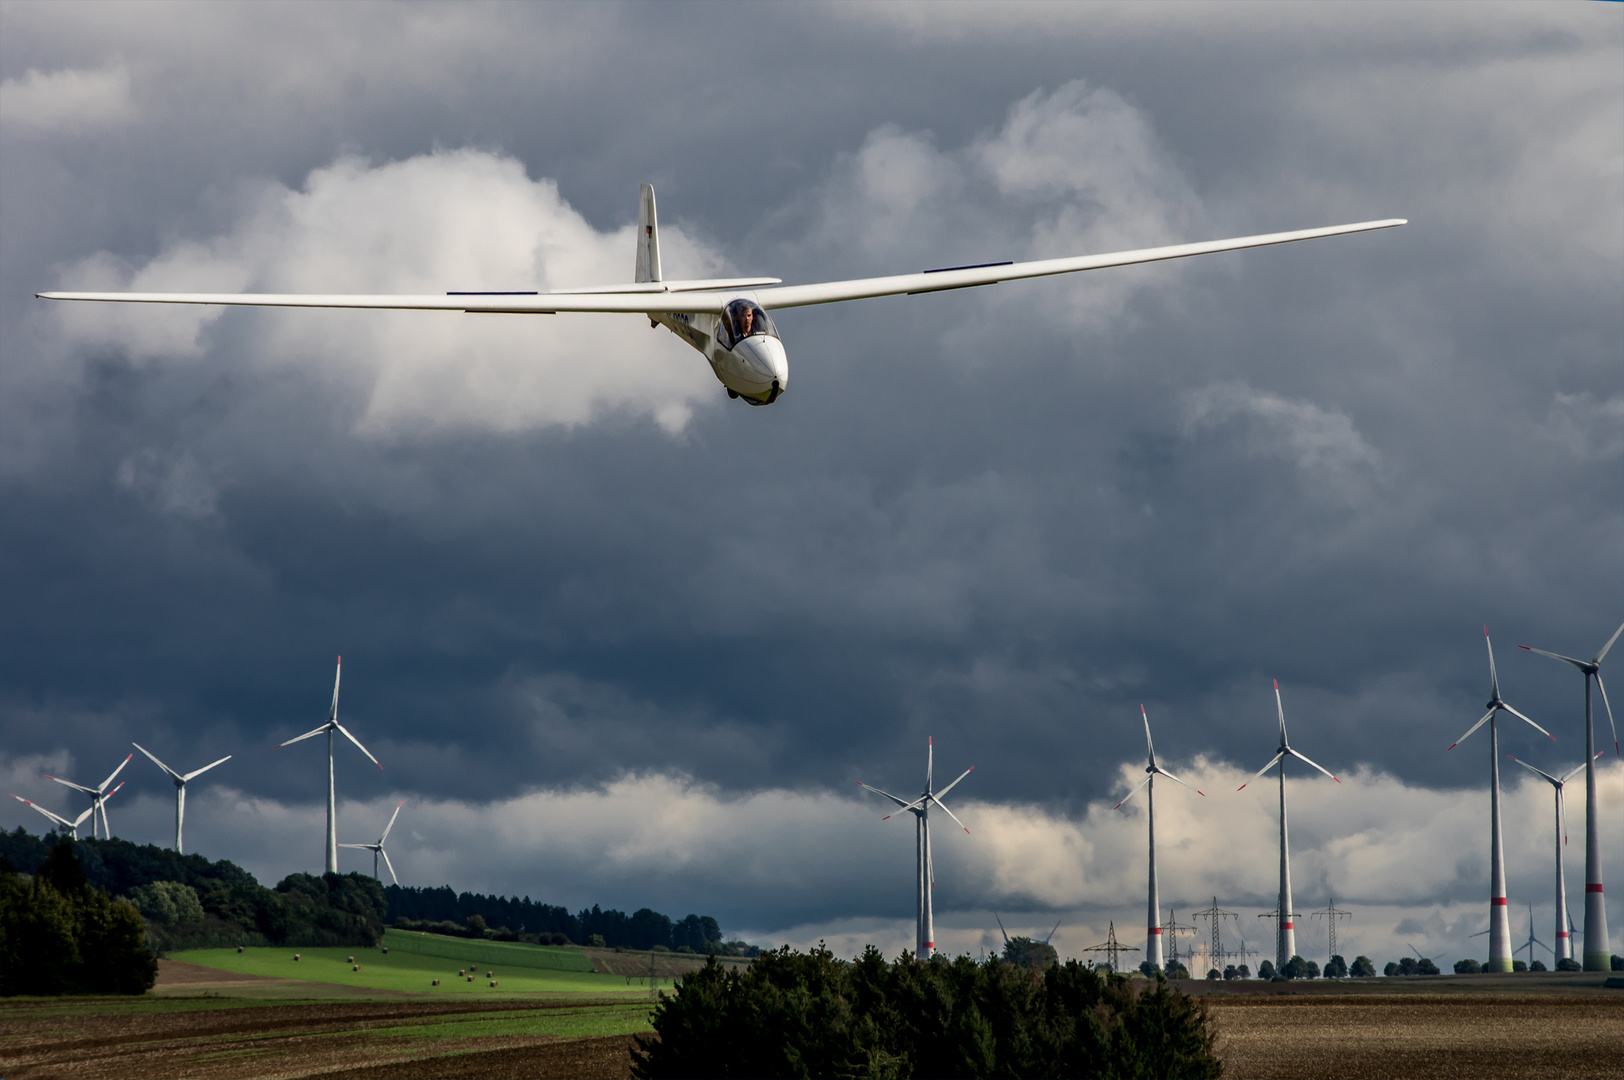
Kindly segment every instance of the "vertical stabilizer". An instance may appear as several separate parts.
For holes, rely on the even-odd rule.
[[[655,196],[654,190],[650,184],[645,183],[640,186],[639,213],[635,281],[639,283],[662,281]]]

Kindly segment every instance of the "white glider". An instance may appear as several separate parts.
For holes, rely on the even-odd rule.
[[[939,268],[914,274],[786,286],[778,278],[758,277],[667,281],[662,278],[653,187],[643,183],[640,194],[638,244],[633,283],[552,291],[449,292],[444,295],[381,295],[213,293],[43,292],[36,297],[55,300],[278,307],[392,309],[521,314],[592,313],[639,314],[666,328],[704,355],[730,396],[758,406],[773,403],[788,386],[788,364],[784,348],[767,311],[900,294],[911,295],[1264,246],[1400,226],[1406,219],[1392,219],[1104,254],[1021,262],[1001,262]]]

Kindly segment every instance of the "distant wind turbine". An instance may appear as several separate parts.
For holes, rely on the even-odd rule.
[[[326,840],[325,863],[326,872],[337,873],[336,809],[334,771],[334,731],[341,733],[359,748],[365,756],[381,769],[381,765],[352,734],[337,721],[337,707],[341,674],[341,655],[335,670],[335,680],[328,721],[319,727],[273,747],[278,749],[323,733],[327,734],[328,767],[327,835]]]
[[[185,803],[185,786],[187,782],[230,759],[229,755],[192,772],[182,775],[159,760],[149,751],[137,744],[131,743],[170,777],[177,791],[175,851],[179,854],[183,854],[183,823]]]
[[[403,800],[398,803],[395,811],[377,842],[370,844],[338,844],[339,847],[346,848],[368,850],[374,854],[374,877],[378,879],[378,859],[381,854],[385,865],[391,870],[392,881],[398,886],[398,879],[386,852],[383,847],[403,804]]]
[[[1586,882],[1583,967],[1585,971],[1608,971],[1611,967],[1603,882],[1594,761],[1595,755],[1591,684],[1592,677],[1603,701],[1615,741],[1615,756],[1619,753],[1618,735],[1599,671],[1601,663],[1624,629],[1622,623],[1603,647],[1588,661],[1525,646],[1519,647],[1569,664],[1582,671],[1585,681],[1586,783]]]
[[[931,853],[928,814],[931,804],[937,806],[969,834],[969,829],[939,800],[976,768],[972,766],[940,791],[933,791],[933,740],[927,738],[927,774],[924,792],[911,803],[880,789],[857,780],[858,785],[889,799],[904,811],[912,813],[916,819],[916,850],[917,854],[916,957],[927,960],[935,952],[933,925],[932,894],[935,883]],[[881,819],[889,820],[897,811]]]
[[[110,827],[103,804],[109,793],[108,786],[134,755],[126,755],[126,757],[101,784],[94,788],[76,784],[67,780],[47,775],[48,779],[87,794],[91,799],[93,815],[91,819],[93,838],[96,838],[98,821],[106,838],[111,839]]]
[[[1539,942],[1535,934],[1533,913],[1531,903],[1528,907],[1530,923],[1530,931],[1528,940],[1518,947],[1516,952],[1520,952],[1524,949],[1528,950],[1528,965],[1531,970],[1534,962],[1534,949],[1535,945],[1546,948],[1554,954],[1554,950],[1543,942]]]
[[[1159,922],[1159,900],[1154,831],[1154,779],[1158,774],[1205,797],[1204,793],[1194,789],[1160,766],[1156,761],[1147,714],[1143,703],[1141,707],[1147,741],[1147,755],[1146,776],[1114,809],[1119,809],[1143,788],[1148,788],[1146,797],[1149,846],[1148,857],[1147,944],[1144,955],[1159,971],[1164,967],[1162,928]]]
[[[1276,969],[1285,967],[1296,954],[1290,877],[1286,798],[1284,782],[1284,760],[1294,756],[1340,784],[1340,779],[1289,745],[1278,680],[1274,680],[1274,689],[1276,693],[1280,743],[1276,754],[1253,778],[1260,777],[1275,765],[1279,764],[1280,838],[1280,877],[1278,909],[1275,914],[1277,939]],[[1242,791],[1251,781],[1237,789]]]
[[[1566,782],[1585,765],[1576,766],[1559,779],[1508,754],[1512,761],[1547,780],[1554,787],[1555,855],[1555,943],[1552,959],[1559,961],[1573,957],[1567,924],[1564,861],[1564,851],[1567,841],[1564,788]]]
[[[100,804],[124,786],[122,782],[118,786],[102,794],[99,801],[70,821],[29,800],[15,794],[11,796],[30,807],[57,825],[71,830],[74,840],[78,839],[78,827],[94,814]]]
[[[1513,960],[1508,919],[1500,807],[1497,720],[1498,713],[1505,710],[1554,740],[1548,731],[1504,702],[1500,695],[1490,639],[1485,625],[1484,634],[1488,650],[1491,681],[1491,694],[1485,715],[1447,749],[1452,750],[1468,738],[1486,722],[1490,723],[1491,789],[1491,890],[1489,971],[1510,972]]]

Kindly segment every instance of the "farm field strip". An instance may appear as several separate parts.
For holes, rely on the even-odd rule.
[[[470,968],[471,959],[459,960],[417,953],[351,948],[251,948],[239,954],[235,949],[193,950],[171,954],[171,960],[237,974],[298,980],[393,993],[490,996],[515,993],[560,993],[623,996],[647,992],[647,988],[628,984],[624,978],[583,971],[568,971],[535,967],[504,967],[483,963]],[[493,972],[497,986],[492,989],[487,972]],[[458,968],[468,969],[468,975],[458,976]]]
[[[539,946],[521,943],[474,940],[389,928],[380,944],[391,949],[390,956],[397,951],[454,960],[461,966],[471,963],[489,967],[505,965],[512,967],[537,968],[588,973],[595,971],[592,961],[578,948],[559,946]]]

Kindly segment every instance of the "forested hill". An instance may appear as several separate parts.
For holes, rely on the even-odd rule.
[[[421,888],[391,885],[384,889],[389,922],[449,923],[461,929],[474,918],[491,931],[530,935],[561,935],[576,944],[600,944],[607,947],[647,950],[657,948],[728,954],[745,947],[740,943],[724,943],[721,929],[714,917],[690,914],[679,920],[644,907],[629,915],[616,909],[604,910],[597,905],[574,914],[562,907],[519,898],[455,892],[451,887]]]
[[[475,936],[549,935],[576,944],[648,950],[658,947],[728,955],[755,955],[743,942],[725,942],[715,918],[691,914],[678,921],[645,907],[631,914],[594,906],[572,915],[566,908],[525,899],[456,892],[451,888],[380,887],[375,880],[362,874],[289,875],[270,890],[236,864],[117,839],[75,841],[71,845],[90,887],[130,901],[146,918],[149,942],[159,950],[237,945],[371,945],[387,925],[404,920],[422,924],[417,928]],[[36,874],[60,839],[54,835],[36,836],[19,827],[11,833],[0,832],[0,854],[18,873]]]

